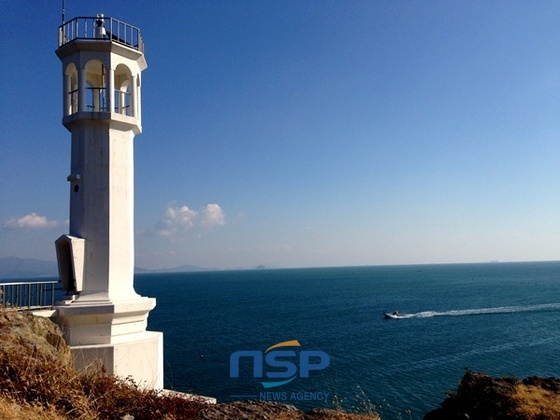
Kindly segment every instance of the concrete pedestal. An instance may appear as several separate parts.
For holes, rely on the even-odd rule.
[[[140,297],[132,300],[112,302],[108,301],[95,303],[76,300],[68,300],[57,302],[56,306],[57,314],[52,320],[60,326],[67,343],[71,348],[76,368],[85,369],[97,360],[103,364],[109,372],[121,377],[131,377],[141,387],[163,389],[163,334],[159,332],[146,331],[148,314],[155,306],[155,299]]]

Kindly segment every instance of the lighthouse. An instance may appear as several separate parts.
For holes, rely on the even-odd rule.
[[[62,63],[63,125],[71,132],[71,163],[68,178],[70,197],[69,232],[55,241],[60,279],[66,294],[56,305],[55,321],[61,328],[78,368],[84,368],[100,360],[110,372],[122,377],[131,377],[142,386],[163,389],[163,334],[147,330],[148,313],[155,307],[155,299],[139,296],[134,289],[134,138],[142,132],[141,115],[141,74],[147,67],[142,36],[138,28],[116,19],[98,15],[94,17],[79,17],[60,25],[57,55]]]

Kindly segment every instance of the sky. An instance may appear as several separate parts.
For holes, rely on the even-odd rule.
[[[152,269],[169,268],[184,264],[210,268],[295,267],[551,260],[560,260],[560,3],[555,1],[243,0],[157,1],[137,0],[65,1],[66,19],[102,13],[141,28],[148,67],[142,74],[142,133],[135,138],[135,234],[136,266]],[[68,230],[70,188],[66,178],[70,172],[70,134],[62,125],[62,66],[55,53],[61,10],[61,1],[2,0],[0,34],[0,256],[56,260],[54,241]]]

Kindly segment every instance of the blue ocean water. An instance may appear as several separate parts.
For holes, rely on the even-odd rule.
[[[242,363],[240,378],[230,378],[230,355],[239,350],[264,351],[274,344],[298,339],[302,350],[320,350],[331,356],[328,368],[311,372],[309,378],[298,378],[288,384],[268,390],[277,392],[268,398],[286,398],[286,402],[306,409],[316,406],[340,406],[346,409],[358,409],[365,405],[374,405],[384,418],[420,418],[444,399],[446,390],[455,390],[466,368],[499,376],[560,376],[560,262],[541,262],[325,268],[152,274],[136,275],[135,288],[140,294],[157,298],[157,306],[150,314],[149,329],[164,332],[165,372],[166,387],[216,397],[220,402],[247,396],[265,397],[259,379],[252,377],[252,362]],[[383,320],[382,312],[398,310],[404,318],[395,320]]]

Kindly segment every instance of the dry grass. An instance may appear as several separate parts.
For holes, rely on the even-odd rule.
[[[512,399],[515,403],[514,415],[527,420],[547,420],[560,419],[560,395],[551,391],[534,386],[521,383],[516,386]]]
[[[21,404],[5,399],[0,399],[0,419],[25,420],[43,420],[47,419],[52,420],[66,420],[66,417],[60,415],[54,408],[50,407],[46,408],[40,405]]]
[[[320,413],[320,417],[316,416],[312,414],[306,414],[306,420],[312,420],[315,418],[319,418],[322,420],[380,420],[380,416],[373,412],[356,414],[354,413],[349,413],[338,410],[326,410]]]
[[[380,420],[379,416],[375,414],[358,414],[348,413],[337,410],[325,410],[317,413],[316,415],[302,412],[285,412],[278,414],[275,418],[275,420],[312,420],[316,419],[325,420]]]
[[[189,401],[177,396],[161,396],[152,390],[144,390],[137,387],[132,380],[116,378],[100,368],[93,368],[85,372],[78,372],[74,369],[68,347],[59,338],[60,336],[55,326],[48,320],[9,310],[0,310],[0,418],[51,419],[78,419],[121,418],[127,414],[133,416],[135,420],[159,418],[170,420],[195,417],[205,405],[200,401]]]

